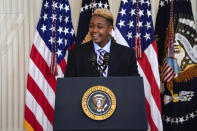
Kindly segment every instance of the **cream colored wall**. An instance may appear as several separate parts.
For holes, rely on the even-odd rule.
[[[28,70],[29,55],[34,37],[34,35],[39,17],[41,8],[41,0],[0,0],[0,131],[23,131],[24,105],[24,95],[26,87],[26,81]],[[80,10],[81,4],[81,0],[69,0],[71,8],[73,25],[76,33],[77,28]],[[120,0],[109,0],[111,10],[116,20],[120,3]],[[159,0],[151,0],[152,6],[153,21],[155,22],[158,6]],[[196,17],[196,0],[192,0],[192,4],[194,11]]]

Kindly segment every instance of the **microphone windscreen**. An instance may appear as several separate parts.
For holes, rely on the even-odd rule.
[[[110,54],[109,53],[105,53],[104,56],[104,62],[103,63],[108,65],[110,62]]]
[[[90,59],[89,60],[93,66],[95,66],[97,61],[97,56],[95,52],[94,52],[90,55]]]

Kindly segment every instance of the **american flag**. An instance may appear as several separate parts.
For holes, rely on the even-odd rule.
[[[121,4],[119,10],[116,26],[115,30],[113,34],[117,42],[123,45],[127,46],[131,48],[135,47],[137,43],[138,44],[138,48],[137,49],[142,52],[142,56],[137,59],[138,69],[138,70],[144,81],[144,87],[146,102],[147,117],[148,121],[149,129],[153,131],[159,130],[159,131],[163,130],[163,128],[161,116],[161,112],[160,89],[160,79],[158,67],[158,55],[156,41],[155,41],[153,25],[151,12],[151,8],[150,1],[148,0],[121,0]]]
[[[178,74],[178,73],[180,69],[175,59],[174,59],[167,57],[166,57],[163,62],[162,64],[161,71],[161,78],[163,82],[168,82],[172,80],[179,75]]]
[[[80,12],[79,24],[78,25],[77,38],[76,43],[77,45],[82,43],[87,34],[88,34],[89,24],[92,14],[93,13],[95,9],[100,8],[105,8],[109,9],[109,5],[108,0],[83,0],[82,2],[82,6]]]
[[[67,54],[68,50],[74,46],[74,30],[72,25],[70,8],[68,0],[43,0],[42,8],[40,17],[35,35],[34,42],[32,46],[30,57],[29,66],[29,71],[27,79],[26,101],[25,104],[25,114],[24,127],[28,130],[43,131],[41,130],[48,131],[53,131],[54,110],[56,87],[56,77],[63,77],[65,71]],[[49,67],[57,65],[57,73],[52,74]]]

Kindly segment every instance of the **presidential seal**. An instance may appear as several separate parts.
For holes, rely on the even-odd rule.
[[[116,108],[116,99],[114,94],[111,90],[104,86],[96,86],[89,88],[84,94],[82,100],[82,107],[85,114],[90,118],[94,120],[104,120],[110,117],[114,112]]]

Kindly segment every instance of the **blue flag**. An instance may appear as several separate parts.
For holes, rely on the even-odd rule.
[[[158,13],[156,21],[156,35],[159,53],[159,61],[161,69],[161,77],[164,83],[164,87],[162,90],[162,117],[164,130],[177,131],[177,130],[181,131],[190,130],[196,130],[197,116],[197,94],[196,96],[197,90],[196,86],[197,84],[197,49],[196,51],[197,43],[197,35],[195,23],[193,17],[192,11],[191,4],[190,0],[160,0]],[[169,50],[172,50],[172,56],[168,56],[169,54]],[[170,42],[171,39],[174,42]],[[167,68],[169,64],[170,68]]]

